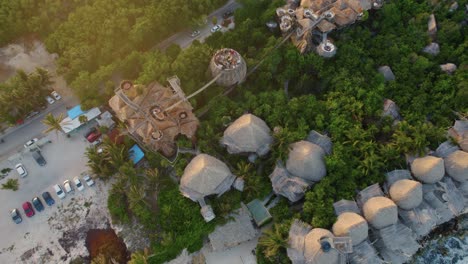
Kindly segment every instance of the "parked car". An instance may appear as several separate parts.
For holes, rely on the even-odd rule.
[[[93,133],[97,133],[97,131],[98,131],[96,127],[92,127],[88,129],[84,135],[85,139],[86,138],[91,134]]]
[[[86,182],[89,187],[93,186],[94,185],[94,181],[92,179],[89,175],[85,175],[83,178],[85,182]]]
[[[31,146],[36,142],[38,141],[38,138],[34,138],[28,141],[24,144],[24,147],[27,148]]]
[[[52,206],[55,202],[55,201],[50,194],[51,193],[47,192],[48,191],[42,193],[42,196],[44,200],[48,206]]]
[[[33,112],[28,113],[26,117],[26,119],[29,119],[39,114],[41,112],[35,111],[31,111]]]
[[[100,138],[99,138],[90,144],[94,145],[92,146],[97,146],[101,144],[102,143],[102,139]]]
[[[48,96],[45,97],[47,98],[45,98],[49,104],[53,104],[55,101],[52,97]]]
[[[51,94],[54,99],[58,101],[59,99],[60,101],[61,97],[56,91],[52,91],[52,93]]]
[[[233,12],[232,11],[228,11],[223,14],[223,18],[226,19],[232,16],[233,16]]]
[[[214,33],[221,30],[221,26],[219,25],[215,25],[215,26],[211,28],[211,32]]]
[[[75,177],[74,180],[73,180],[76,187],[79,191],[82,191],[84,188],[84,186],[81,181],[78,177]]]
[[[24,203],[23,203],[22,207],[27,217],[31,217],[35,215],[35,213],[31,203],[30,202],[26,202]]]
[[[65,193],[69,194],[74,192],[73,186],[72,186],[70,181],[69,180],[65,180],[63,184],[65,192]]]
[[[24,166],[20,163],[18,163],[15,167],[16,170],[21,177],[26,177],[28,174]]]
[[[18,224],[22,222],[22,218],[18,210],[15,208],[10,211],[10,215],[13,221],[17,224]]]
[[[53,186],[53,188],[57,195],[60,199],[64,199],[66,195],[64,191],[63,190],[60,185],[57,184]]]
[[[190,36],[193,38],[194,38],[200,35],[201,32],[198,30],[194,30],[191,34]]]
[[[88,141],[88,142],[92,143],[99,139],[99,138],[101,135],[102,134],[98,131],[94,132],[93,132],[86,137],[86,138]]]
[[[33,157],[38,164],[38,165],[43,166],[47,165],[46,164],[46,162],[40,151],[36,150],[37,151],[33,151],[32,154]]]
[[[40,212],[44,210],[44,207],[42,201],[38,198],[40,197],[35,197],[32,199],[32,203],[34,207],[36,210],[36,211]]]

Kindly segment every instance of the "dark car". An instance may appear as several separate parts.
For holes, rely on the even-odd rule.
[[[19,211],[15,208],[10,211],[10,216],[11,216],[13,221],[17,224],[21,223],[22,221],[21,215],[20,215]]]
[[[38,164],[38,165],[43,166],[47,165],[46,164],[46,162],[44,158],[39,150],[34,150],[36,151],[32,151],[32,155],[35,160]]]
[[[91,127],[84,135],[85,138],[89,138],[87,137],[91,135],[89,134],[95,133],[97,132],[97,128],[95,127]]]
[[[47,205],[51,206],[55,203],[54,199],[51,196],[49,192],[44,192],[42,195],[43,198]]]
[[[32,199],[32,203],[35,209],[39,212],[44,210],[44,207],[40,199],[38,198],[40,197],[35,197]]]
[[[233,14],[233,12],[232,11],[228,11],[223,14],[223,18],[226,19],[232,16]]]
[[[35,215],[35,213],[31,203],[30,202],[26,202],[24,203],[23,203],[22,207],[27,217],[31,217]]]

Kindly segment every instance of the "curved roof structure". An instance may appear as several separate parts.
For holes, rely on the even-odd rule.
[[[328,251],[323,249],[320,240],[323,238],[330,238],[334,237],[332,233],[326,229],[318,228],[314,228],[307,234],[304,240],[304,255],[307,263],[315,263],[338,264],[340,260],[340,255],[338,251],[332,248],[331,247]]]
[[[463,151],[458,150],[454,152],[444,159],[445,165],[445,167],[447,174],[457,181],[461,182],[468,181],[468,153]]]
[[[439,181],[443,178],[445,172],[444,167],[444,161],[443,159],[431,156],[427,156],[422,158],[416,158],[411,165],[411,170],[414,176],[419,180],[425,183],[435,183]]]
[[[381,197],[375,197],[371,198],[364,204],[363,208],[363,212],[365,217],[374,228],[380,229],[397,223],[398,219],[398,212],[396,204],[391,200],[385,197],[379,196]]]
[[[244,114],[232,123],[224,132],[223,138],[221,139],[221,143],[227,147],[228,152],[232,154],[249,152],[252,153],[256,153],[260,156],[264,155],[268,152],[273,141],[270,129],[264,121],[256,116],[251,114]]]
[[[315,144],[311,143],[307,141],[300,141],[292,144],[286,164],[287,169],[292,175],[297,176],[309,181],[316,182],[321,180],[326,174],[326,169],[324,159],[324,150],[319,146]]]
[[[356,213],[350,212],[346,212],[339,215],[335,223],[332,228],[334,235],[339,236],[347,236],[351,237],[352,242],[354,246],[359,244],[363,241],[368,238],[368,226],[367,222],[363,217]]]
[[[403,179],[395,182],[390,188],[389,193],[391,198],[399,207],[403,209],[408,210],[415,208],[421,204],[423,197],[422,184],[416,181],[407,179]]]
[[[230,187],[234,181],[235,177],[224,163],[217,159],[207,154],[200,154],[191,160],[191,162],[186,167],[180,182],[180,188],[182,193],[186,196],[195,201],[209,195],[216,194],[220,195],[230,189]]]

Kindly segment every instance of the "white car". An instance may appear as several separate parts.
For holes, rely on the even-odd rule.
[[[54,99],[49,96],[46,96],[45,98],[49,104],[52,104],[56,101]]]
[[[18,163],[15,167],[16,170],[21,177],[26,177],[28,174],[25,168],[24,167],[21,163]]]
[[[59,100],[61,99],[60,93],[59,95],[58,92],[54,91],[51,93],[51,94],[54,99],[58,101]]]
[[[214,33],[221,30],[221,26],[219,25],[215,25],[215,26],[211,28],[211,32]]]
[[[74,191],[73,186],[72,186],[70,181],[69,180],[65,180],[63,184],[65,192],[68,194],[73,193]]]
[[[60,185],[57,184],[53,186],[53,188],[57,195],[60,199],[64,199],[66,195],[62,188],[61,189]]]
[[[84,186],[78,177],[75,177],[73,181],[76,187],[79,191],[82,191],[84,188]]]
[[[94,185],[94,182],[89,175],[85,175],[83,178],[85,182],[86,182],[89,187]]]
[[[24,144],[24,147],[27,148],[31,146],[36,142],[38,141],[38,138],[34,138],[28,141]]]

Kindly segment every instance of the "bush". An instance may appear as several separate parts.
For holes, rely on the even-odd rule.
[[[18,179],[8,179],[8,181],[2,185],[1,189],[17,191],[19,187]]]
[[[116,190],[116,188],[112,188],[109,193],[109,195],[107,203],[110,214],[113,220],[115,220],[122,223],[129,223],[129,217],[127,209],[127,200],[125,194]]]

